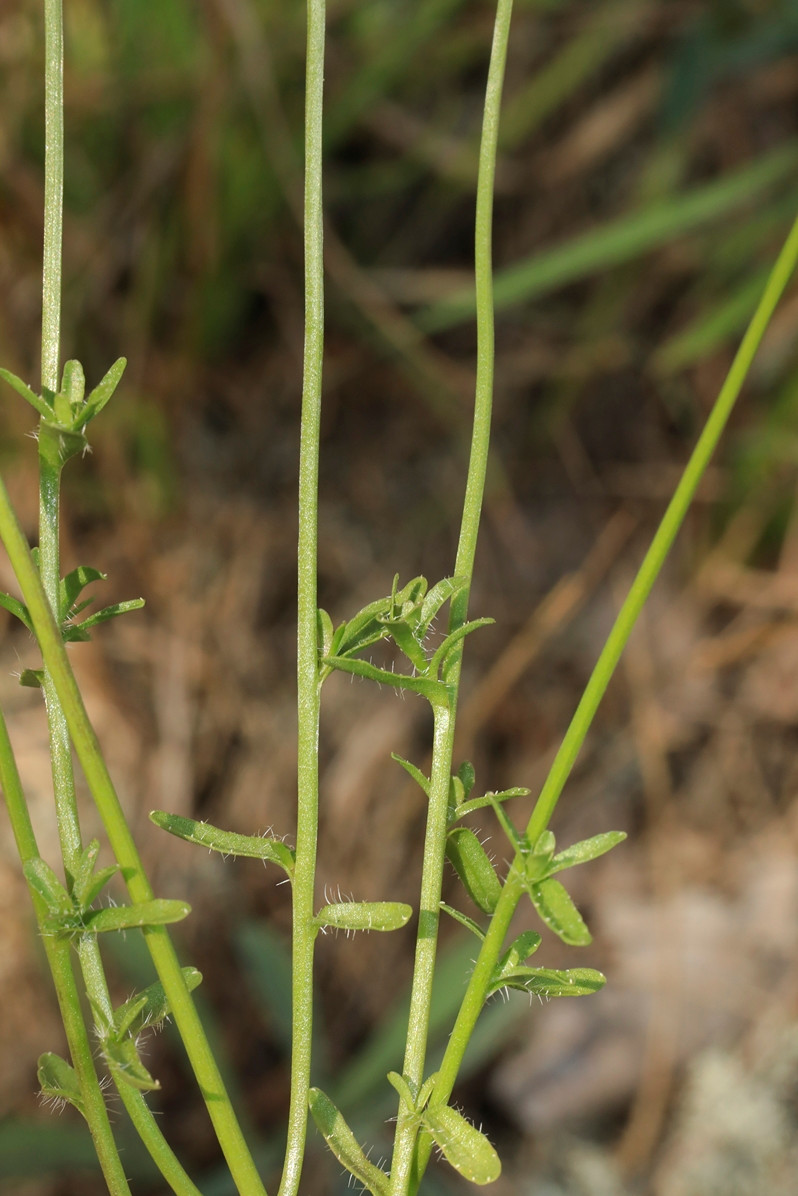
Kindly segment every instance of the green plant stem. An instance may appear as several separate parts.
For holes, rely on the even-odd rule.
[[[474,411],[471,444],[461,526],[454,574],[468,582],[451,603],[449,633],[466,623],[487,470],[493,398],[494,358],[494,314],[492,272],[493,202],[500,109],[513,0],[498,0],[486,89],[478,171],[475,223],[475,275],[477,314],[477,352]],[[446,814],[454,744],[455,720],[463,649],[462,642],[453,654],[445,678],[451,701],[447,710],[436,709],[429,806],[422,877],[421,898],[404,1077],[417,1086],[421,1085],[426,1057],[429,1005],[434,972],[446,837]],[[418,1188],[419,1145],[418,1124],[400,1100],[390,1179],[390,1196],[404,1196]]]
[[[41,372],[44,386],[55,392],[58,388],[60,342],[64,155],[63,86],[63,15],[62,0],[44,0],[45,40],[45,134],[43,291]]]
[[[548,825],[599,704],[636,621],[681,526],[698,485],[732,411],[777,304],[798,263],[798,223],[796,219],[774,266],[764,291],[716,401],[600,655],[552,765],[526,829],[527,840],[533,844]],[[518,856],[511,867],[467,987],[442,1063],[430,1104],[445,1104],[453,1089],[466,1048],[479,1015],[516,906],[524,892],[522,880],[523,862]],[[430,1143],[421,1140],[417,1172],[422,1176],[430,1154]]]
[[[55,938],[46,929],[47,910],[42,900],[31,889],[31,895],[44,949],[53,980],[72,1061],[81,1091],[86,1119],[104,1176],[111,1196],[131,1196],[108,1119],[107,1110],[95,1070],[91,1046],[81,1012],[80,1000],[74,976],[69,943]],[[39,858],[39,852],[18,772],[4,717],[0,711],[0,780],[19,856],[23,863]]]
[[[318,756],[320,701],[317,629],[318,475],[324,335],[323,211],[322,206],[322,123],[326,16],[324,0],[307,0],[304,225],[305,278],[305,330],[299,467],[297,687],[298,701],[298,779],[296,857],[292,889],[293,904],[292,949],[292,1042],[291,1085],[286,1147],[279,1196],[295,1196],[299,1188],[307,1131],[313,1028],[313,961],[316,932],[314,902],[318,823]]]
[[[43,387],[55,392],[59,387],[60,330],[62,276],[63,202],[64,161],[63,16],[62,0],[45,0],[45,117],[44,214],[41,369]],[[48,719],[56,812],[62,853],[68,881],[82,846],[72,770],[68,729],[50,677],[45,667],[43,687]],[[40,571],[43,586],[53,611],[57,617],[60,574],[60,467],[57,436],[40,425],[39,442],[40,480],[39,532]]]
[[[436,707],[434,713],[434,734],[428,810],[423,857],[418,927],[403,1074],[414,1092],[420,1088],[424,1078],[432,991],[436,958],[451,766],[451,714],[447,707]],[[418,1132],[418,1117],[400,1100],[390,1175],[390,1196],[408,1191],[412,1180],[415,1144]]]
[[[54,392],[59,389],[62,268],[64,153],[63,102],[63,0],[45,0],[45,201],[42,308],[42,387]],[[47,713],[56,817],[66,878],[70,889],[82,844],[68,725],[50,670],[45,666],[42,686]],[[60,493],[62,469],[58,434],[41,425],[39,437],[39,570],[42,586],[54,617],[58,618],[60,574]],[[93,1120],[97,1122],[97,1110],[103,1109],[99,1135],[92,1129],[94,1138],[101,1141],[104,1170],[109,1169],[117,1186],[124,1175],[111,1132],[85,1032],[68,945],[44,939],[63,1013],[66,1001],[73,1026],[69,1046],[74,1059],[85,1053],[92,1067],[81,1069],[93,1091],[90,1100],[83,1085],[84,1102],[93,1108]],[[122,1081],[116,1086],[132,1120],[166,1180],[180,1196],[196,1196],[197,1192],[164,1139],[141,1093]],[[78,943],[78,955],[87,994],[111,1024],[113,1011],[96,936],[86,936]]]
[[[29,549],[12,508],[5,485],[0,480],[0,533],[31,617],[37,641],[66,717],[69,732],[113,851],[133,902],[149,901],[154,897],[68,660],[65,649]],[[145,929],[145,938],[230,1170],[241,1194],[260,1196],[265,1192],[248,1150],[180,968],[171,940],[164,926]]]

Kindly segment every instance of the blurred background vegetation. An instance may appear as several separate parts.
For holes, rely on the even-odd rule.
[[[65,567],[85,562],[109,571],[108,601],[144,594],[148,607],[76,647],[73,658],[160,891],[194,902],[180,948],[207,976],[201,995],[269,1175],[287,1103],[286,895],[259,866],[218,862],[147,827],[151,807],[191,813],[237,830],[292,832],[295,501],[302,333],[301,163],[304,6],[275,0],[67,0],[64,355],[82,359],[90,384],[122,353],[130,359],[122,391],[96,427],[92,454],[67,473]],[[474,760],[482,786],[539,785],[628,580],[722,379],[798,201],[798,6],[787,0],[516,0],[496,196],[497,350],[495,445],[473,608],[498,623],[469,642],[459,755]],[[507,1163],[498,1195],[792,1193],[798,1128],[796,784],[798,297],[793,288],[775,318],[744,400],[562,802],[555,829],[564,840],[617,826],[632,832],[627,845],[578,882],[597,939],[581,962],[608,972],[608,991],[590,1001],[488,1010],[459,1097],[496,1140]],[[337,620],[390,589],[391,577],[450,572],[463,482],[474,358],[470,273],[476,151],[493,10],[488,0],[333,0],[329,5],[326,178],[328,309],[321,517],[321,600]],[[421,806],[388,753],[423,761],[429,730],[422,707],[333,677],[324,710],[321,883],[369,898],[416,899]],[[0,1187],[19,1196],[88,1196],[103,1191],[80,1127],[36,1110],[35,1058],[61,1041],[7,827],[0,828]],[[43,137],[41,12],[34,0],[5,0],[0,7],[0,363],[33,382],[38,373]],[[396,1063],[412,944],[396,935],[320,944],[319,1071],[379,1155],[392,1102],[382,1078]],[[32,648],[2,614],[3,698],[43,845],[54,860],[43,721],[36,697],[13,681]],[[207,1196],[229,1192],[175,1043],[166,1034],[152,1046],[167,1126]],[[0,458],[29,532],[35,536],[35,456],[28,413],[8,392],[0,406]],[[453,934],[441,975],[439,1035],[459,998],[469,949]],[[346,1182],[319,1151],[309,1159],[308,1193],[338,1194]],[[114,962],[122,995],[147,971],[131,934]],[[161,1191],[133,1141],[126,1156],[140,1194]],[[464,1190],[441,1169],[429,1177],[430,1196]],[[561,962],[555,941],[546,941],[540,962]]]

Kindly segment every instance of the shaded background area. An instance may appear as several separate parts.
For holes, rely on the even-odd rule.
[[[145,595],[146,610],[104,628],[72,657],[160,894],[191,899],[195,912],[179,933],[182,954],[206,974],[200,998],[270,1173],[287,1104],[286,893],[260,865],[217,861],[150,828],[146,811],[159,806],[245,831],[293,831],[295,493],[302,334],[300,198],[304,10],[272,0],[68,0],[64,354],[82,359],[91,384],[120,353],[130,358],[122,391],[95,427],[93,454],[67,471],[64,567],[87,563],[108,571],[103,600]],[[540,784],[631,576],[718,387],[797,205],[798,12],[793,4],[754,0],[516,0],[496,201],[497,375],[494,452],[472,609],[497,623],[468,642],[457,759],[473,759],[482,788]],[[458,1097],[495,1139],[506,1164],[498,1196],[792,1192],[798,1124],[796,781],[798,534],[794,461],[798,455],[798,296],[781,304],[734,422],[602,709],[554,821],[561,843],[614,827],[631,833],[627,845],[572,877],[596,941],[580,954],[546,935],[539,962],[600,966],[610,984],[590,1000],[488,1008]],[[320,600],[337,621],[419,572],[434,580],[451,571],[465,465],[475,342],[468,304],[476,149],[493,8],[480,0],[340,0],[330,5],[327,86],[328,333],[321,477]],[[423,705],[333,676],[324,694],[320,888],[415,902],[423,806],[389,752],[423,763],[430,733]],[[35,1057],[64,1048],[6,824],[0,824],[0,1188],[24,1196],[102,1192],[79,1125],[37,1111]],[[7,0],[0,10],[0,362],[26,379],[37,377],[42,189],[41,27],[37,4]],[[401,998],[410,978],[411,936],[376,936],[319,943],[319,1074],[379,1156],[393,1100],[383,1075],[399,1061]],[[55,860],[43,713],[14,677],[36,654],[2,611],[2,696],[44,852]],[[207,1196],[229,1192],[178,1049],[167,1032],[150,1046],[165,1124]],[[29,533],[35,535],[35,466],[29,414],[8,391],[0,408],[1,461]],[[458,1002],[471,947],[448,929],[439,1003],[439,1046]],[[150,974],[132,934],[111,962],[120,999]],[[304,1191],[320,1196],[345,1191],[339,1167],[312,1153]],[[162,1191],[132,1141],[125,1154],[139,1193]],[[442,1167],[429,1177],[431,1194],[466,1190]]]

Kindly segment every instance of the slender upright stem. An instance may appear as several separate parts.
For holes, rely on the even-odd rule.
[[[449,632],[466,624],[487,469],[493,397],[494,355],[494,327],[492,261],[493,200],[500,106],[513,0],[498,0],[486,90],[478,174],[475,225],[475,273],[477,304],[477,362],[472,437],[460,535],[454,575],[467,583],[451,602]],[[449,708],[435,711],[435,726],[417,944],[411,996],[411,1008],[404,1076],[412,1085],[421,1085],[426,1059],[428,1018],[437,946],[438,918],[446,837],[446,813],[454,743],[455,721],[462,657],[462,642],[448,665],[445,679],[450,696]],[[400,1100],[390,1179],[390,1196],[402,1196],[416,1190],[420,1176],[418,1169],[418,1124]]]
[[[318,750],[320,695],[317,634],[318,469],[324,333],[323,227],[322,204],[322,115],[326,17],[324,0],[308,0],[305,123],[305,183],[304,206],[305,276],[305,336],[299,472],[297,687],[298,691],[298,779],[296,861],[293,882],[292,1019],[293,1028],[291,1086],[286,1151],[279,1196],[294,1196],[298,1192],[307,1131],[313,1015],[314,896],[318,823]]]
[[[45,32],[45,190],[43,278],[42,347],[41,371],[43,385],[53,391],[58,390],[61,296],[64,157],[63,85],[63,19],[62,0],[44,0]]]

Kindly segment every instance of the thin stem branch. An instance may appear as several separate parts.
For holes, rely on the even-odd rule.
[[[451,603],[449,631],[453,632],[466,623],[484,492],[490,439],[495,355],[492,255],[493,202],[500,109],[513,0],[498,0],[486,91],[480,148],[475,221],[475,274],[477,305],[477,356],[473,428],[461,526],[454,575],[467,583]],[[411,997],[411,1008],[404,1078],[420,1087],[426,1060],[428,1017],[435,963],[446,836],[446,811],[454,745],[455,723],[463,647],[461,641],[447,667],[445,678],[451,701],[446,711],[436,709],[429,806],[425,844],[418,934]],[[418,1188],[420,1159],[418,1124],[400,1100],[390,1179],[390,1196],[402,1196]]]
[[[320,704],[317,632],[318,477],[324,335],[323,217],[322,205],[322,119],[326,17],[324,0],[307,0],[304,232],[305,252],[305,336],[299,472],[297,684],[298,696],[298,780],[296,858],[293,882],[292,1019],[293,1030],[290,1103],[284,1167],[279,1190],[280,1196],[294,1196],[298,1192],[306,1141],[311,1064],[313,1013],[314,900],[318,823],[318,751]]]
[[[45,34],[45,143],[43,287],[41,372],[43,385],[53,391],[58,390],[59,372],[62,259],[64,153],[63,88],[63,0],[44,0]]]

